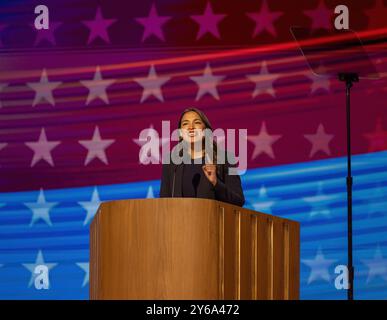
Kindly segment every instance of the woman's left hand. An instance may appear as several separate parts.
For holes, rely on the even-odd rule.
[[[216,169],[216,165],[212,164],[205,164],[207,165],[203,165],[202,168],[207,178],[212,184],[214,186],[216,185],[217,181]]]

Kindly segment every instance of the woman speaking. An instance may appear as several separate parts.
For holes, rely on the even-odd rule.
[[[212,146],[212,157],[210,157],[205,146],[206,135],[202,135],[205,129],[212,131],[212,127],[208,119],[205,114],[196,108],[187,108],[181,115],[178,123],[180,148],[179,155],[187,155],[188,158],[183,163],[175,164],[173,160],[168,163],[163,163],[160,191],[160,197],[178,197],[205,198],[218,200],[240,206],[243,206],[245,201],[240,178],[238,174],[229,175],[229,171],[230,163],[227,162],[227,155],[222,163],[216,161],[219,159],[217,145],[214,140]]]

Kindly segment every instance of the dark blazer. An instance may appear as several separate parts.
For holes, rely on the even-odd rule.
[[[217,182],[214,188],[208,179],[201,179],[197,188],[197,198],[205,198],[218,200],[243,207],[245,200],[241,184],[241,180],[239,175],[228,175],[228,169],[231,165],[226,161],[226,164],[219,165],[220,169],[217,175]],[[160,197],[182,197],[184,167],[190,164],[183,164],[176,165],[171,162],[170,164],[162,164],[162,174],[160,190]]]

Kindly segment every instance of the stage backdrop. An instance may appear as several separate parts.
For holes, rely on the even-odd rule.
[[[133,198],[151,198],[159,196],[161,164],[144,165],[139,134],[144,128],[154,135],[161,134],[161,121],[171,121],[171,130],[176,129],[178,118],[184,107],[196,106],[205,112],[215,128],[248,130],[248,169],[241,177],[246,199],[245,207],[298,221],[301,225],[301,299],[346,299],[346,291],[335,287],[335,266],[346,264],[347,237],[345,86],[334,78],[318,77],[311,72],[289,31],[290,26],[304,26],[316,33],[333,29],[334,7],[342,3],[350,8],[350,28],[358,33],[382,77],[378,80],[362,80],[354,85],[352,96],[352,139],[354,190],[353,198],[354,234],[355,299],[385,299],[387,295],[387,148],[386,80],[387,58],[385,42],[387,1],[312,0],[308,1],[233,0],[97,1],[93,0],[45,1],[49,11],[50,29],[37,31],[34,26],[36,1],[14,0],[0,2],[0,299],[88,299],[89,271],[89,227],[97,208],[102,201]],[[50,288],[38,290],[35,285],[35,266],[45,264],[49,270]],[[342,63],[352,63],[350,56]]]

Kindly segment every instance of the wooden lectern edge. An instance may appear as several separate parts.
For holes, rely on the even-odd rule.
[[[184,201],[186,200],[202,202],[209,202],[207,203],[213,202],[217,204],[221,207],[225,207],[226,206],[232,208],[236,212],[241,211],[246,214],[255,215],[261,215],[265,216],[270,219],[279,220],[285,223],[285,222],[293,224],[295,223],[299,225],[299,221],[291,220],[286,218],[274,216],[274,215],[262,212],[249,209],[228,203],[217,200],[212,199],[200,198],[194,198],[183,197],[179,198],[144,198],[122,199],[116,200],[104,201],[100,204],[95,215],[96,216],[100,211],[102,206],[106,206],[115,202],[123,202],[121,203],[132,201],[164,201],[168,202],[171,201]],[[94,219],[93,218],[90,227],[93,223]]]

